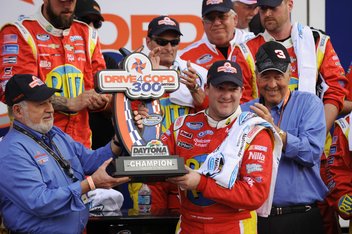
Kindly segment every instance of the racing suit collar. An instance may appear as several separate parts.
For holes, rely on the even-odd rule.
[[[48,21],[47,20],[42,13],[42,6],[38,11],[36,15],[35,16],[37,19],[39,23],[43,28],[45,31],[55,36],[59,36],[58,37],[65,35],[68,35],[70,28],[64,30],[55,28],[52,24]]]
[[[204,112],[207,118],[208,122],[208,124],[212,127],[217,129],[226,127],[236,119],[242,112],[241,108],[242,107],[238,106],[237,110],[232,114],[228,117],[224,119],[219,121],[215,120],[206,113],[208,113],[208,109]]]

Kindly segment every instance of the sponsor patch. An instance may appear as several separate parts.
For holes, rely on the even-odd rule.
[[[249,174],[253,172],[262,171],[263,171],[263,169],[262,165],[258,164],[247,164],[246,166],[246,170],[247,174]]]
[[[183,130],[181,130],[180,135],[186,138],[190,139],[194,136],[193,135],[192,133],[189,133]]]
[[[214,57],[210,54],[206,54],[202,56],[196,60],[196,63],[199,64],[204,64],[210,62],[213,58]]]
[[[195,146],[205,148],[203,147],[207,147],[211,140],[209,139],[203,140],[205,139],[199,139],[195,138],[194,141]]]
[[[17,43],[18,41],[18,36],[15,34],[5,34],[3,37],[4,42],[3,42],[4,44],[11,43]]]
[[[16,44],[5,44],[7,45],[3,45],[2,50],[2,55],[18,54],[19,52],[19,46]]]
[[[75,49],[74,54],[85,54],[85,51],[83,50],[76,50]]]
[[[48,34],[37,34],[36,37],[37,39],[44,42],[44,41],[48,41],[50,39],[50,35]]]
[[[332,156],[329,156],[327,160],[327,164],[330,165],[332,165],[334,162],[334,158],[336,157]]]
[[[17,56],[12,56],[8,57],[4,57],[2,62],[4,63],[2,64],[16,64],[17,62]]]
[[[13,75],[12,72],[12,67],[5,67],[4,70],[4,76],[12,76]]]
[[[255,177],[254,179],[257,183],[261,183],[263,180],[263,178],[261,177]]]
[[[83,41],[83,38],[79,35],[72,35],[74,36],[70,36],[70,41],[72,42],[79,41]]]
[[[243,180],[251,187],[253,187],[253,186],[255,182],[251,177],[246,177],[248,176],[244,177],[243,176]]]
[[[335,144],[337,142],[338,138],[338,136],[333,136],[332,140],[332,144]]]
[[[339,201],[338,203],[338,207],[339,211],[347,215],[350,215],[352,212],[352,197],[350,195],[346,194],[347,195],[342,196]]]
[[[197,130],[203,127],[203,123],[201,122],[187,122],[186,125],[187,127],[193,130]]]
[[[50,61],[42,60],[40,62],[40,67],[42,68],[46,68],[50,69],[51,67],[51,62]]]
[[[263,153],[259,152],[249,152],[249,159],[256,160],[262,163],[265,162],[265,155]]]
[[[336,152],[336,146],[331,146],[330,151],[330,155],[333,154],[337,153]]]
[[[199,132],[197,136],[200,138],[201,138],[207,135],[213,135],[213,131],[211,130],[204,130],[206,131]]]
[[[182,148],[186,148],[185,149],[189,150],[193,148],[193,145],[192,145],[188,143],[178,141],[177,143],[177,147],[178,146]]]
[[[267,152],[267,147],[266,146],[258,145],[250,145],[249,150],[254,150],[258,151]]]

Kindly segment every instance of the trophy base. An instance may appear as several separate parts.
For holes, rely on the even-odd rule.
[[[128,156],[130,157],[119,157],[115,159],[115,165],[116,171],[112,173],[112,177],[122,177],[126,176],[130,177],[132,182],[151,182],[164,181],[170,177],[181,176],[186,174],[189,172],[185,169],[184,162],[184,158],[176,156],[132,156],[134,157]]]

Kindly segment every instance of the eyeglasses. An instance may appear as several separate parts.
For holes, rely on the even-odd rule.
[[[169,44],[170,43],[172,47],[174,47],[178,45],[179,45],[180,41],[179,37],[178,39],[169,40],[161,38],[152,38],[152,40],[156,42],[159,46],[165,46]]]
[[[224,21],[225,21],[230,17],[230,13],[221,13],[217,14],[209,14],[204,16],[203,18],[203,22],[208,24],[212,24],[213,23],[218,19],[223,22]]]
[[[92,22],[94,28],[97,29],[99,29],[102,25],[102,21],[98,19],[92,19],[88,17],[80,17],[82,18],[78,18],[76,19],[84,22],[88,24],[89,26]]]

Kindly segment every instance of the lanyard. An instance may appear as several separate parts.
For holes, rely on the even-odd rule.
[[[283,113],[288,102],[291,96],[291,91],[290,91],[286,94],[283,104],[280,109],[280,117],[277,125],[280,129],[281,120],[282,120]]]
[[[74,176],[72,168],[68,161],[63,157],[58,148],[54,142],[55,141],[50,140],[50,142],[54,148],[55,148],[56,152],[47,145],[44,141],[37,139],[34,135],[23,128],[15,124],[13,124],[13,128],[29,137],[37,143],[49,153],[61,167],[64,171],[67,176],[71,178],[73,182],[75,182],[79,180]]]

